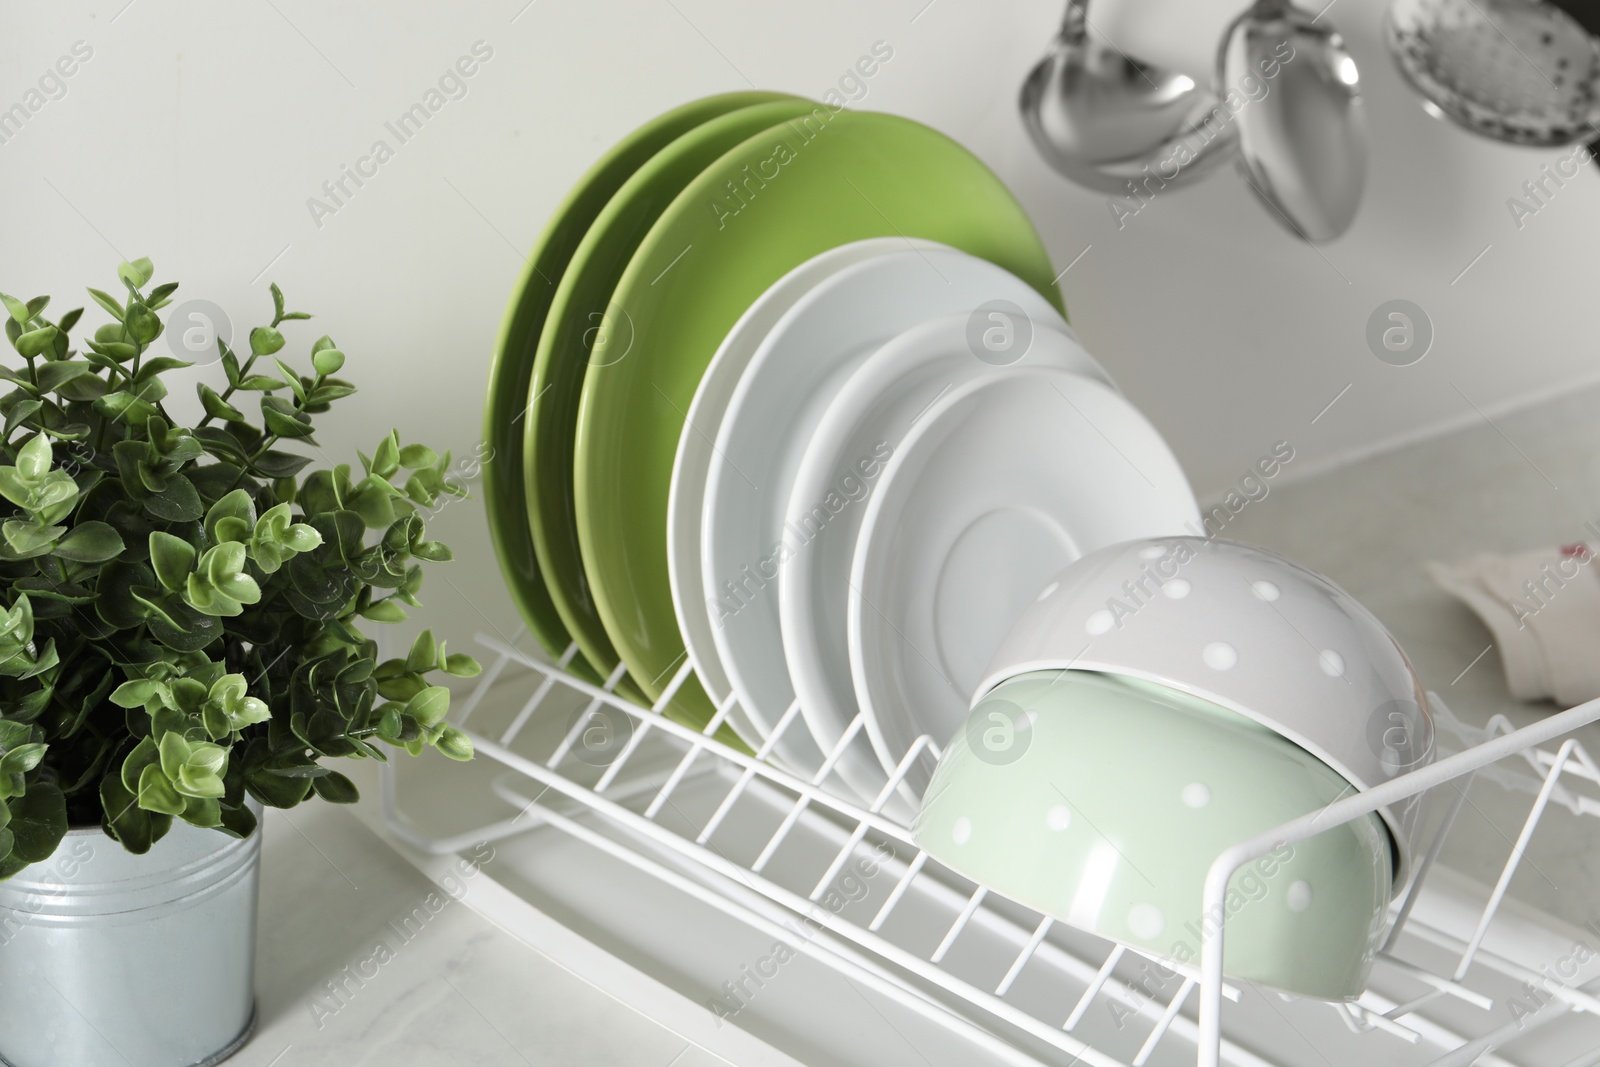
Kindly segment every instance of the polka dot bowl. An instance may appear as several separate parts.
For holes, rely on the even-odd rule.
[[[952,869],[1049,916],[1180,966],[1197,964],[1203,927],[1202,888],[1210,864],[1228,845],[1331,803],[1349,789],[1345,781],[1320,760],[1250,719],[1203,700],[1141,681],[1075,670],[1036,671],[1002,682],[980,701],[941,759],[914,827],[917,845]],[[1363,989],[1376,951],[1392,886],[1388,835],[1377,816],[1367,816],[1270,854],[1235,873],[1226,902],[1225,974],[1290,993],[1330,1000],[1354,999]]]
[[[1007,678],[1042,669],[1074,668],[1143,679],[1213,702],[1269,728],[1321,759],[1357,790],[1371,788],[1433,759],[1433,731],[1427,700],[1411,664],[1387,630],[1368,610],[1329,580],[1276,554],[1237,542],[1191,537],[1166,537],[1111,546],[1086,555],[1064,570],[1020,617],[997,652],[976,692],[979,697]],[[1392,834],[1396,891],[1409,876],[1420,814],[1416,798],[1379,811]]]

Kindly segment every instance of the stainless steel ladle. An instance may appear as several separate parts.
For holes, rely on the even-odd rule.
[[[1021,89],[1020,108],[1033,143],[1054,169],[1078,184],[1107,193],[1128,195],[1131,183],[1147,180],[1154,167],[1164,183],[1196,179],[1230,156],[1236,140],[1230,127],[1212,128],[1204,124],[1218,105],[1215,96],[1188,76],[1133,59],[1090,31],[1086,0],[1070,0],[1054,46],[1029,75]]]

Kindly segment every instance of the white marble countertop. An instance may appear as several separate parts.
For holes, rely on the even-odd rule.
[[[1586,389],[1519,413],[1493,419],[1337,470],[1274,486],[1265,498],[1246,505],[1227,526],[1223,535],[1275,549],[1329,576],[1369,607],[1393,632],[1429,689],[1439,694],[1458,718],[1476,727],[1503,712],[1519,727],[1558,710],[1555,705],[1514,702],[1489,633],[1468,608],[1436,586],[1422,566],[1426,560],[1455,561],[1483,552],[1507,553],[1600,538],[1585,527],[1600,515],[1600,390]],[[1600,878],[1600,819],[1552,808],[1541,822],[1509,891],[1526,903],[1580,926],[1600,916],[1593,887]],[[1440,861],[1486,884],[1495,883],[1533,798],[1479,782],[1474,785]],[[1600,753],[1600,723],[1578,734],[1590,754]],[[1286,424],[1281,433],[1292,441],[1295,427]],[[1338,418],[1336,405],[1323,418]]]
[[[363,779],[368,806],[359,813],[320,804],[268,815],[266,828],[258,975],[261,1021],[256,1037],[234,1061],[242,1067],[475,1064],[702,1067],[725,1062],[595,987],[458,902],[445,903],[434,885],[367,825],[376,818],[376,781]],[[1583,539],[1583,524],[1600,512],[1600,394],[1591,391],[1313,478],[1281,482],[1230,520],[1225,535],[1273,547],[1331,576],[1374,610],[1405,645],[1428,686],[1442,694],[1458,717],[1477,726],[1502,711],[1521,724],[1554,709],[1512,702],[1486,632],[1469,611],[1436,588],[1420,566],[1425,559],[1457,559],[1484,550],[1507,552]],[[1592,887],[1600,873],[1600,820],[1551,810],[1511,890],[1528,903],[1579,925],[1598,917]],[[1530,798],[1479,783],[1442,861],[1485,883],[1495,880]],[[412,933],[393,924],[421,907],[428,916]],[[1585,743],[1600,753],[1600,726],[1584,732]]]
[[[726,1063],[577,977],[441,891],[348,809],[314,803],[289,812],[271,811],[265,821],[257,975],[259,1025],[251,1042],[228,1064],[243,1067],[432,1067],[467,1063],[489,1067],[709,1067]],[[364,804],[376,806],[376,787],[363,784]]]

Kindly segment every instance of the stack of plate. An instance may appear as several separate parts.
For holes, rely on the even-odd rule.
[[[671,718],[703,729],[725,707],[723,739],[903,814],[925,786],[933,765],[916,743],[925,735],[942,744],[961,724],[984,668],[1016,617],[1063,565],[1104,545],[1198,528],[1198,510],[1179,465],[1153,428],[1128,404],[1065,323],[1046,252],[1024,213],[999,180],[964,149],[929,128],[889,115],[847,112],[776,94],[740,93],[694,102],[641,127],[588,172],[545,230],[508,312],[489,384],[485,489],[496,550],[516,601],[536,637],[574,672],[643,701],[659,701],[687,660],[694,672],[663,707]]]

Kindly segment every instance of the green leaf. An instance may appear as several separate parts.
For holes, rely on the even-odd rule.
[[[133,427],[142,428],[150,417],[157,414],[157,410],[152,404],[130,392],[123,389],[107,394],[94,402],[94,409],[100,414],[115,422],[124,422]]]
[[[327,802],[339,804],[352,804],[358,802],[360,798],[357,788],[347,777],[336,772],[329,773],[312,779],[312,787],[319,797]]]
[[[19,474],[15,468],[0,467],[0,494],[13,503],[20,507],[27,505],[31,499],[32,487]]]
[[[414,470],[434,467],[438,463],[439,457],[432,449],[420,444],[413,444],[400,449],[398,456],[400,465],[404,468]]]
[[[187,804],[159,765],[151,764],[145,766],[139,777],[137,796],[138,806],[144,810],[174,816],[182,815]],[[175,733],[166,737],[177,737]]]
[[[476,659],[466,653],[457,653],[446,656],[443,668],[446,674],[457,677],[468,678],[475,677],[481,673],[482,667]]]
[[[237,388],[241,378],[241,370],[237,356],[219,337],[218,344],[221,355],[221,361],[226,379],[231,387]]]
[[[168,356],[163,356],[150,359],[142,364],[136,381],[143,382],[171,370],[186,368],[193,366],[192,362],[186,361]]]
[[[8,437],[17,425],[27,421],[40,411],[43,405],[40,400],[29,397],[21,397],[5,411],[4,436]]]
[[[283,295],[279,286],[275,283],[270,283],[269,287],[274,307],[274,317],[275,321],[280,321],[284,314],[285,307]]]
[[[100,563],[114,558],[122,552],[125,546],[120,536],[114,528],[102,521],[92,520],[78,524],[55,545],[54,554],[73,561],[89,563]]]
[[[153,274],[153,265],[150,259],[146,257],[142,257],[129,262],[123,262],[118,269],[118,276],[125,284],[135,289],[141,288],[149,281]]]
[[[344,366],[345,356],[338,348],[329,347],[313,352],[312,361],[314,367],[318,374],[325,376],[337,373]]]
[[[203,383],[197,383],[197,391],[203,407],[207,415],[230,422],[241,422],[245,421],[245,416],[226,401],[209,386]]]
[[[280,332],[271,326],[264,326],[253,329],[249,336],[249,342],[252,353],[256,355],[270,355],[284,348],[285,340]]]
[[[255,469],[264,476],[270,478],[291,478],[312,462],[312,458],[283,451],[271,450],[256,458],[254,465]]]
[[[308,410],[319,408],[327,405],[335,401],[354,394],[357,390],[352,386],[338,383],[333,379],[327,379],[323,384],[318,386],[309,393],[306,403]]]
[[[187,799],[182,818],[191,825],[208,829],[221,827],[221,814],[220,797],[195,798]]]
[[[406,620],[407,614],[402,607],[391,599],[387,598],[375,602],[359,613],[364,618],[383,623],[398,623]]]
[[[166,489],[145,499],[144,508],[150,514],[158,518],[176,522],[197,520],[202,516],[202,503],[197,492],[187,478],[177,474],[169,480]]]
[[[179,282],[168,282],[155,287],[150,293],[147,299],[147,305],[156,310],[170,303],[170,297],[179,287]]]
[[[306,400],[306,392],[298,374],[280,359],[274,358],[274,362],[278,368],[282,376],[284,384],[290,388],[303,405]]]
[[[76,360],[62,360],[48,363],[38,368],[36,383],[41,394],[60,391],[66,385],[88,374],[93,373],[94,368],[89,362]]]
[[[32,317],[32,313],[26,304],[4,293],[0,293],[0,300],[19,327],[27,327]]]
[[[397,432],[392,432],[381,442],[374,454],[372,462],[372,473],[386,479],[394,475],[400,467],[398,436]]]
[[[440,686],[429,686],[409,699],[406,704],[404,712],[425,727],[436,725],[444,719],[448,712],[450,695],[448,689]]]
[[[0,532],[15,559],[25,559],[44,554],[50,551],[57,538],[67,531],[65,526],[45,525],[36,522],[8,519],[0,527]]]
[[[41,743],[29,743],[12,749],[0,757],[0,775],[9,774],[23,774],[34,769],[42,761],[48,746]]]
[[[121,304],[107,293],[90,287],[88,292],[97,303],[120,323],[125,316],[125,312]]]
[[[294,439],[308,438],[312,436],[313,430],[309,423],[301,421],[293,414],[282,409],[279,403],[274,402],[275,398],[263,397],[261,408],[263,419],[269,432],[285,438]]]
[[[251,775],[246,781],[246,788],[249,794],[264,805],[279,808],[291,808],[303,801],[312,788],[311,780],[306,778],[288,778],[264,772],[259,772]]]
[[[137,793],[140,777],[145,767],[159,764],[159,755],[154,739],[145,735],[123,761],[118,776],[122,784],[129,792],[130,796]]]
[[[412,554],[421,559],[431,562],[447,562],[453,560],[453,553],[444,543],[436,541],[417,542],[410,546]]]
[[[97,340],[92,340],[87,344],[91,351],[110,360],[113,365],[124,363],[138,355],[140,350],[134,345],[123,341],[114,341],[104,342]]]
[[[52,783],[39,781],[31,784],[26,794],[9,802],[11,820],[7,828],[13,836],[12,855],[19,859],[31,863],[47,860],[57,849],[68,828],[65,799],[60,789]]]
[[[445,726],[434,743],[435,748],[450,759],[463,762],[472,760],[474,754],[474,750],[470,737],[455,727]]]
[[[48,438],[42,433],[34,436],[18,451],[16,468],[21,477],[29,481],[37,481],[50,471],[52,463],[52,449]]]
[[[167,696],[167,689],[163,682],[147,679],[133,679],[124,682],[115,689],[108,698],[114,705],[125,708],[145,707],[153,701],[159,702]]]
[[[423,673],[434,669],[438,661],[439,649],[432,631],[424,628],[416,637],[405,661],[405,666],[408,671]]]
[[[57,334],[57,329],[53,326],[46,326],[41,328],[23,333],[16,339],[15,346],[19,353],[28,358],[34,358],[52,346]]]
[[[159,581],[167,590],[176,592],[183,588],[187,578],[193,569],[197,553],[193,545],[179,537],[157,530],[149,535],[149,551],[151,564]]]
[[[250,807],[241,804],[231,807],[222,804],[220,814],[220,829],[231,836],[242,838],[250,836],[257,828],[257,819]]]
[[[156,312],[147,305],[136,301],[129,301],[124,321],[129,337],[138,344],[148,344],[159,336],[162,331],[162,324]]]
[[[239,524],[243,524],[246,538],[256,522],[256,512],[252,496],[243,489],[235,489],[216,501],[206,513],[204,525],[208,536],[213,542],[244,539],[244,537],[231,537],[218,535],[218,523],[225,519],[237,520],[234,524],[230,524],[231,530],[237,530]]]
[[[145,854],[159,835],[149,813],[138,808],[136,795],[115,775],[107,775],[100,780],[99,792],[103,811],[102,826],[105,832],[131,853]]]

